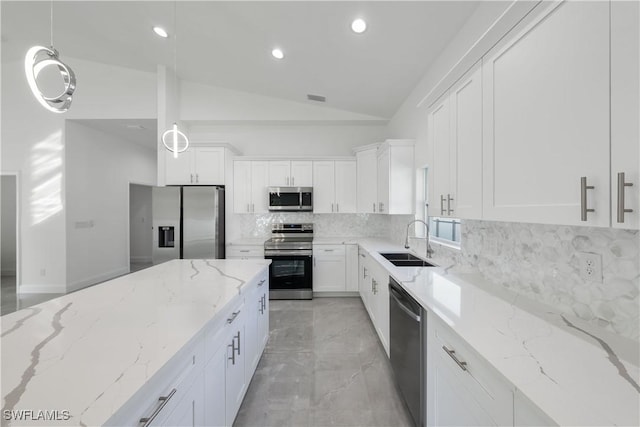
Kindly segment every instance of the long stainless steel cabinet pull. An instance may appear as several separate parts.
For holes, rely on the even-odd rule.
[[[249,250],[240,250],[239,252],[243,253],[247,253],[251,251]]]
[[[454,199],[452,198],[450,194],[447,194],[447,214],[450,215],[454,212],[452,208],[451,210],[451,203]]]
[[[446,210],[445,211],[444,204],[445,200],[444,195],[441,195],[440,199],[441,215],[444,215]]]
[[[199,176],[196,172],[195,176],[196,178],[196,183],[199,183]]]
[[[230,347],[232,351],[231,352],[231,356],[227,359],[232,361],[232,365],[235,365],[235,337],[234,337],[231,345],[228,345],[228,347]]]
[[[247,212],[250,212],[250,204],[247,204]]]
[[[442,348],[458,365],[463,371],[467,371],[467,366],[466,368],[467,363],[458,359],[455,354],[455,351],[453,350],[448,349],[446,346],[442,346]]]
[[[587,208],[587,190],[594,189],[596,187],[587,185],[587,177],[580,177],[581,187],[581,221],[587,221],[587,214],[590,212],[595,212],[595,209],[591,209]]]
[[[258,284],[258,286],[261,286],[265,283],[266,279],[262,279]]]
[[[238,356],[240,356],[241,353],[240,352],[241,343],[240,336],[240,331],[238,331],[236,337],[237,335],[238,343],[237,348],[236,348]],[[235,338],[234,339],[235,341]]]
[[[177,391],[174,387],[167,396],[163,396],[159,397],[158,401],[162,403],[154,410],[154,412],[148,417],[140,418],[139,423],[143,424],[143,427],[148,427],[162,410]]]
[[[233,323],[233,322],[240,313],[240,310],[236,311],[238,312],[233,312],[230,318],[227,319],[227,323],[229,324]]]
[[[193,183],[193,174],[190,174],[190,182]]]
[[[373,213],[377,212],[376,211],[376,205],[374,201],[373,206]]]
[[[291,185],[294,186],[295,184],[295,177],[291,177]]]
[[[620,172],[617,176],[618,185],[617,190],[618,195],[617,196],[618,200],[617,205],[617,223],[624,223],[624,217],[625,213],[630,213],[634,210],[625,208],[625,187],[630,187],[634,184],[630,182],[625,182],[625,172]]]
[[[339,205],[340,204],[336,203],[336,212],[339,212]]]

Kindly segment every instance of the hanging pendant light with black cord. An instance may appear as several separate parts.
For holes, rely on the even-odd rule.
[[[173,152],[173,157],[177,158],[179,153],[186,151],[189,145],[189,141],[186,135],[178,129],[177,123],[175,121],[171,128],[164,132],[161,139],[166,149]],[[177,2],[174,1],[174,86],[177,92]],[[180,143],[180,139],[184,140],[182,149],[179,147]]]
[[[59,53],[53,46],[53,0],[51,0],[50,7],[50,47],[36,46],[31,47],[27,52],[25,58],[25,74],[30,88],[37,101],[45,108],[50,111],[57,113],[63,113],[68,110],[72,102],[72,96],[76,87],[76,78],[73,70],[59,59]],[[38,86],[37,79],[40,73],[47,67],[52,65],[57,66],[64,83],[64,89],[59,95],[51,97],[44,94]]]

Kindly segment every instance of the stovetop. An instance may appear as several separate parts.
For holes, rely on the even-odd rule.
[[[266,241],[264,245],[265,250],[312,250],[313,232],[313,224],[274,224],[272,227],[272,238]]]

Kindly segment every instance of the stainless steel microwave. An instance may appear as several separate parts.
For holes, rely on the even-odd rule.
[[[313,202],[312,187],[269,187],[269,211],[288,211],[292,212],[311,211],[313,210]]]

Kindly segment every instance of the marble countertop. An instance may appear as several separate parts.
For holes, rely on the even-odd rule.
[[[338,236],[330,236],[326,237],[314,237],[313,244],[339,245],[342,244],[358,244],[362,237]]]
[[[72,418],[55,424],[84,425],[102,425],[114,413],[209,322],[240,297],[244,285],[267,268],[270,260],[174,260],[143,270],[0,317],[2,334],[2,373],[3,417],[5,410],[48,410],[69,411]],[[49,420],[18,424],[51,425]]]
[[[405,250],[400,246],[381,239],[361,239],[357,242],[396,279],[424,308],[440,317],[446,323],[510,382],[559,425],[640,425],[640,393],[637,343],[627,340],[614,343],[609,333],[586,328],[573,319],[550,311],[536,314],[530,309],[523,308],[527,303],[524,297],[513,296],[511,301],[478,285],[487,280],[473,274],[456,274],[454,265],[443,268],[398,268],[379,255],[380,251],[400,252]]]

